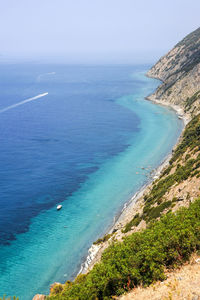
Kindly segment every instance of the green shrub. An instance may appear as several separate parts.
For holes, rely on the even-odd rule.
[[[165,211],[164,210],[172,205],[172,202],[171,201],[167,201],[165,202],[164,202],[161,204],[157,206],[152,208],[149,213],[147,217],[146,218],[147,222],[148,222],[153,219],[155,219],[161,216],[161,212]]]
[[[170,172],[173,166],[171,165],[169,165],[168,168],[163,171],[162,176],[168,175]]]
[[[99,244],[108,240],[109,240],[109,238],[113,235],[111,234],[106,234],[106,236],[105,234],[103,238],[99,238],[98,240],[93,243],[94,244]]]
[[[47,297],[48,299],[55,300],[66,300],[109,299],[115,295],[117,296],[130,289],[138,285],[147,286],[157,280],[162,280],[165,278],[164,269],[175,267],[188,260],[191,254],[200,249],[200,199],[191,204],[189,208],[182,208],[174,214],[170,212],[166,215],[162,217],[160,221],[153,222],[148,228],[141,232],[137,232],[125,238],[123,242],[116,242],[110,245],[103,253],[101,262],[95,265],[93,269],[86,275],[70,284],[65,285],[64,289],[59,295]]]
[[[55,284],[55,286],[51,289],[51,293],[52,295],[56,295],[63,291],[63,285],[61,284]]]
[[[123,231],[122,229],[122,232],[125,233],[131,230],[133,228],[131,227],[138,226],[142,219],[140,215],[138,214],[140,213],[137,213],[132,220],[128,223],[126,225]]]

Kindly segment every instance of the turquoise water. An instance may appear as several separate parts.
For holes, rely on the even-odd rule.
[[[32,127],[35,116],[29,107],[29,112],[23,110],[23,116],[19,118],[20,124],[32,118],[32,122],[27,131],[27,140],[34,139],[34,146],[27,146],[28,150],[23,152],[27,157],[22,168],[25,173],[23,179],[23,185],[20,192],[15,188],[14,193],[22,197],[24,191],[27,202],[21,201],[22,208],[19,212],[19,218],[15,220],[16,210],[9,214],[13,218],[7,235],[0,246],[0,255],[1,259],[0,268],[0,292],[9,295],[19,295],[21,300],[29,300],[37,293],[48,293],[50,284],[56,281],[63,282],[74,277],[79,270],[82,263],[92,242],[105,233],[127,200],[147,182],[150,171],[157,167],[171,150],[181,132],[183,125],[173,110],[147,102],[144,97],[152,92],[159,83],[155,80],[146,78],[144,74],[145,67],[138,68],[130,67],[110,67],[91,70],[80,68],[75,70],[71,67],[68,81],[62,81],[70,87],[64,96],[77,97],[79,102],[67,102],[68,123],[66,129],[74,122],[74,128],[69,127],[74,139],[67,143],[59,144],[63,133],[63,128],[66,116],[63,112],[64,106],[60,95],[64,88],[59,85],[62,73],[58,67],[55,73],[60,75],[54,79],[45,78],[38,88],[38,75],[36,81],[29,80],[24,90],[24,82],[20,87],[19,95],[25,90],[24,97],[28,97],[33,88],[33,82],[36,93],[50,91],[50,86],[56,81],[56,88],[50,94],[56,96],[56,106],[51,102],[40,102],[34,112],[38,114],[43,110],[43,118],[37,120]],[[41,128],[50,129],[53,136],[40,135]],[[41,123],[48,118],[48,113],[52,117],[48,119],[48,126],[44,122],[35,134],[37,122]],[[87,112],[81,104],[84,93],[87,101]],[[30,178],[32,187],[25,179],[27,175],[27,170],[32,172]],[[63,208],[58,213],[55,208],[58,202],[62,202]],[[33,159],[30,155],[31,149],[41,155]],[[11,127],[12,122],[8,123],[7,116],[2,114],[1,119]],[[26,136],[26,131],[19,137],[19,128],[16,135],[21,140]],[[93,140],[94,144],[86,144],[85,148],[82,144],[85,140],[89,141]],[[60,118],[52,119],[56,108]],[[5,184],[5,191],[12,190],[12,185]],[[58,160],[60,153],[69,151],[67,158],[61,155]],[[85,121],[91,118],[93,126],[89,123],[84,127]],[[102,81],[107,94],[103,94]],[[80,82],[80,72],[85,79]],[[37,187],[37,197],[32,195]],[[15,198],[15,194],[9,193],[11,199]],[[55,162],[48,154],[53,149],[52,156]],[[52,110],[46,107],[47,103],[52,106]],[[149,171],[140,169],[149,166]],[[16,181],[16,187],[20,186],[20,182]],[[19,223],[21,227],[16,231],[15,230]],[[7,101],[7,105],[12,105],[12,102]],[[43,147],[46,151],[43,158]],[[77,146],[73,148],[73,140]],[[77,113],[72,118],[73,111]],[[9,150],[2,155],[8,155]],[[39,165],[34,166],[39,159]],[[27,197],[28,190],[31,196]],[[47,168],[45,159],[47,155]],[[15,120],[20,117],[15,115]],[[6,146],[11,141],[7,140]],[[28,160],[32,160],[31,166]],[[39,175],[36,174],[39,167]],[[44,177],[38,177],[42,173]],[[76,133],[78,137],[75,142]],[[27,68],[25,73],[27,78]],[[60,181],[62,185],[58,187]],[[58,173],[57,166],[60,168]],[[65,189],[69,192],[64,193]]]

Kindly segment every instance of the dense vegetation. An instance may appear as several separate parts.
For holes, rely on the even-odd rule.
[[[200,249],[200,199],[192,203],[189,208],[182,208],[175,214],[170,212],[166,215],[162,217],[160,221],[155,221],[144,231],[135,233],[125,238],[123,242],[116,242],[110,245],[103,254],[101,262],[94,267],[87,275],[79,275],[74,282],[68,282],[63,286],[57,286],[52,295],[47,298],[52,300],[77,299],[111,299],[112,295],[119,295],[141,284],[147,286],[157,280],[162,280],[165,278],[164,269],[176,267],[189,259],[191,253]]]

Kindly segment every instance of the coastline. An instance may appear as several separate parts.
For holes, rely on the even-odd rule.
[[[171,104],[173,103],[167,102],[163,103],[163,102],[156,99],[152,99],[150,95],[145,97],[145,101],[146,100],[150,101],[157,105],[167,106],[175,111],[177,115],[182,117],[183,126],[181,134],[171,151],[161,163],[153,172],[149,181],[144,185],[135,193],[133,195],[124,205],[121,211],[115,216],[114,223],[106,232],[105,235],[111,234],[115,233],[115,239],[121,241],[124,234],[120,231],[127,223],[131,221],[131,220],[135,214],[141,211],[143,204],[143,196],[150,191],[153,182],[159,178],[163,170],[167,167],[172,156],[173,151],[179,143],[182,137],[183,132],[186,126],[191,119],[189,115],[184,112],[183,108],[177,105]],[[99,262],[101,258],[102,253],[109,245],[109,238],[108,241],[98,244],[93,243],[89,249],[88,254],[85,260],[81,265],[81,267],[77,275],[81,274],[85,274],[91,270],[95,264]],[[139,229],[144,228],[144,224],[140,224]],[[150,78],[152,77],[145,75]]]

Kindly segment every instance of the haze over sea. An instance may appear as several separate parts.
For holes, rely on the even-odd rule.
[[[63,282],[74,277],[78,271],[92,242],[104,234],[112,224],[115,217],[123,207],[125,202],[147,182],[151,171],[157,167],[171,150],[180,134],[183,125],[173,110],[145,101],[144,97],[151,93],[159,84],[157,80],[146,78],[144,75],[149,66],[88,66],[24,64],[2,64],[0,70],[0,195],[1,202],[0,209],[0,296],[4,294],[20,296],[20,300],[29,300],[37,293],[48,293],[50,284],[56,281]],[[56,211],[57,204],[63,204],[62,210]],[[29,99],[39,95],[43,97]]]

